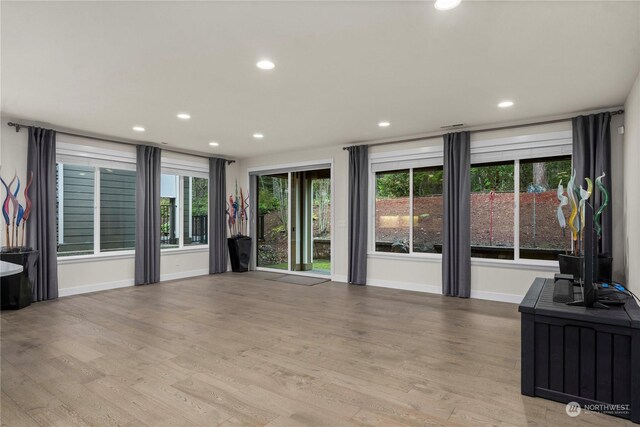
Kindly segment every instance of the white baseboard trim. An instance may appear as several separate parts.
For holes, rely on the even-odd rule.
[[[442,287],[437,285],[431,285],[406,282],[398,282],[382,280],[369,280],[366,285],[377,287],[382,287],[403,290],[438,294],[442,294]],[[484,291],[477,291],[471,290],[471,298],[520,304],[524,296],[520,295],[508,294]]]
[[[332,281],[335,282],[343,283],[347,283],[348,279],[346,275],[333,275],[332,277]]]
[[[477,291],[471,290],[471,298],[487,300],[512,303],[519,304],[523,301],[524,295],[520,295],[500,293],[485,291]]]
[[[94,292],[114,289],[132,286],[134,286],[134,282],[133,278],[128,280],[116,281],[80,286],[69,288],[62,288],[58,290],[59,297],[63,297]]]
[[[133,286],[135,281],[131,280],[126,280],[59,289],[59,297],[62,297],[81,294]],[[442,291],[441,286],[422,284],[407,282],[400,282],[381,280],[368,280],[367,285],[375,287],[381,287],[402,290],[440,294]],[[477,291],[471,290],[471,298],[520,304],[524,296],[519,295],[499,293],[486,291]],[[161,282],[166,281],[198,276],[208,275],[208,269],[195,270],[161,275]],[[343,283],[347,283],[347,276],[338,275],[334,275],[332,281]]]
[[[208,269],[200,269],[198,270],[186,271],[161,275],[160,281],[166,281],[198,276],[206,275],[210,274]]]
[[[59,297],[63,297],[88,293],[134,286],[134,279],[128,279],[119,281],[109,282],[80,286],[69,288],[62,288],[58,290]],[[161,275],[160,282],[204,275],[208,275],[208,269],[200,269],[189,271]]]
[[[381,280],[367,280],[367,285],[376,287],[380,287],[396,289],[429,293],[441,294],[442,290],[441,286],[422,284],[407,282],[400,282]]]

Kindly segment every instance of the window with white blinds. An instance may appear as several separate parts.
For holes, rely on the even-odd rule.
[[[61,136],[58,140],[56,156],[57,168],[57,209],[58,255],[62,257],[77,256],[92,256],[110,252],[132,253],[135,246],[135,222],[136,156],[135,147],[122,144],[104,144],[88,139]]]
[[[572,131],[564,131],[486,140],[471,141],[471,251],[474,258],[493,258],[517,261],[521,259],[556,260],[558,254],[570,248],[570,243],[562,234],[560,227],[554,227],[556,212],[555,190],[560,181],[567,182],[571,172]],[[400,254],[430,253],[439,254],[442,248],[442,187],[443,143],[425,139],[425,147],[414,149],[370,154],[370,250],[376,252],[392,252]]]

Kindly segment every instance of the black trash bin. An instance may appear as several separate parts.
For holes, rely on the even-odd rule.
[[[252,239],[247,236],[235,236],[237,237],[228,238],[228,246],[232,269],[233,272],[248,272],[251,255],[252,245]]]

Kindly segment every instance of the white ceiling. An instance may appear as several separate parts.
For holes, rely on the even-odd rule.
[[[419,2],[96,2],[1,2],[1,108],[4,115],[123,138],[166,143],[175,147],[235,157],[428,132],[453,123],[479,125],[622,105],[640,69],[640,2],[472,2],[465,0],[459,8],[448,12],[436,12],[431,1]],[[254,63],[266,56],[276,63],[275,71],[259,71]],[[497,109],[497,102],[511,98],[516,104],[512,109]],[[176,119],[177,112],[191,113],[189,122]],[[148,131],[140,135],[130,128],[142,124]],[[389,119],[391,126],[381,130],[376,122]],[[253,132],[265,133],[264,140],[252,139]],[[217,149],[208,146],[213,139],[221,144]]]

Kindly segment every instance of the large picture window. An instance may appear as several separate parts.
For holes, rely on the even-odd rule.
[[[183,177],[183,185],[185,204],[184,202],[183,219],[184,228],[183,231],[183,241],[185,246],[190,246],[208,244],[208,179],[196,177]]]
[[[568,231],[563,234],[557,220],[557,207],[559,203],[557,197],[557,189],[560,182],[566,188],[571,172],[571,156],[556,158],[520,161],[519,211],[519,240],[520,258],[558,260],[558,254],[565,253],[571,250],[571,237]],[[565,208],[564,215],[568,224],[569,209]]]
[[[208,243],[208,179],[174,174],[161,174],[161,188],[160,209],[161,221],[160,225],[161,249],[177,248],[185,246],[191,246],[204,245]]]
[[[410,253],[410,170],[400,170],[398,171],[376,172],[375,195],[375,245],[376,251],[385,252]]]
[[[563,234],[557,220],[557,186],[562,181],[566,187],[571,171],[571,156],[560,156],[559,157],[518,160],[507,162],[472,165],[471,170],[471,247],[472,257],[484,258],[557,260],[559,254],[571,250],[571,241],[568,233]],[[567,218],[569,211],[565,208],[564,214]]]
[[[555,150],[558,154],[552,157],[526,158],[532,152],[525,151],[494,154],[482,146],[475,159],[472,151],[472,163],[470,169],[470,207],[471,257],[476,258],[485,258],[517,261],[521,259],[540,260],[557,260],[558,254],[571,250],[571,240],[568,232],[563,233],[557,221],[557,188],[560,181],[566,187],[572,168],[571,156],[564,154],[571,149],[559,144]],[[414,158],[408,161],[395,160],[406,152],[388,160],[372,161],[372,176],[375,180],[374,231],[374,251],[381,252],[416,254],[423,253],[442,254],[443,234],[443,166],[422,167],[423,159]],[[511,155],[525,158],[503,161],[492,161]],[[438,157],[432,156],[424,161],[432,162]],[[569,210],[565,208],[563,215],[568,218]]]
[[[161,247],[162,249],[179,247],[179,222],[178,218],[179,212],[179,178],[177,175],[161,174],[161,181],[160,214],[161,222],[160,220]]]
[[[514,259],[514,182],[515,162],[510,162],[478,165],[472,165],[470,170],[471,182],[471,199],[470,203],[471,211],[471,257],[510,259]]]
[[[94,253],[94,227],[95,183],[95,168],[77,165],[58,163],[57,168],[57,216],[58,238],[58,256],[86,255]]]
[[[56,159],[57,233],[58,253],[59,257],[113,255],[130,255],[135,251],[136,229],[136,156],[135,147],[125,146],[117,150],[79,137],[57,143]],[[175,158],[162,158],[161,193],[161,225],[158,231],[161,237],[161,248],[178,248],[208,245],[208,162],[183,157]]]
[[[443,202],[443,171],[442,167],[425,168],[413,169],[413,252],[428,253],[442,253]]]
[[[70,163],[57,163],[57,222],[58,256],[67,256],[90,255],[106,252],[134,250],[135,246],[135,194],[136,178],[135,171],[111,168],[81,165]]]
[[[443,174],[441,165],[436,167],[414,168],[375,172],[375,251],[380,252],[407,253],[440,253],[442,249],[442,184]]]
[[[103,252],[135,249],[136,173],[132,171],[109,168],[100,168],[100,250]]]

